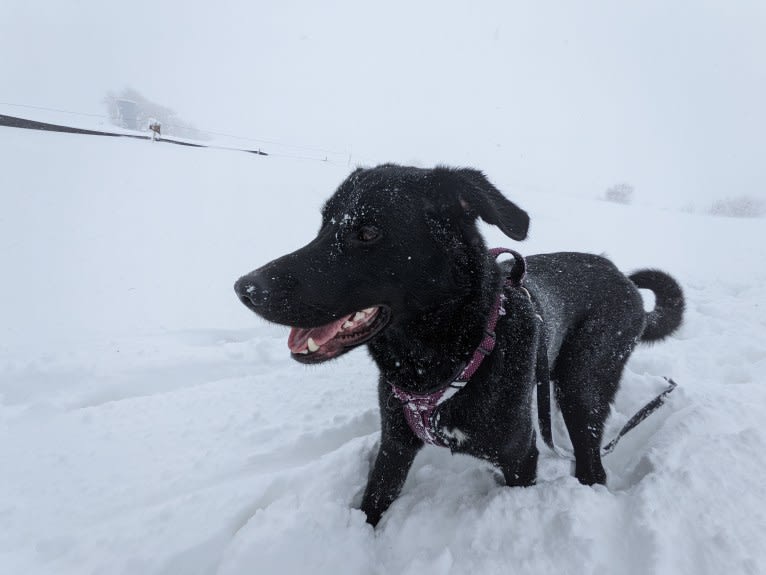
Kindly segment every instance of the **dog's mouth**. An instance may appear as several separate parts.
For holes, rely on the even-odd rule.
[[[387,325],[390,318],[390,312],[388,308],[383,306],[378,306],[360,310],[322,326],[313,328],[292,328],[288,340],[292,358],[302,363],[319,363],[336,357],[368,341],[376,335]]]

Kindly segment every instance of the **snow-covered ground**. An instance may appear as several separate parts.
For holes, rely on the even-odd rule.
[[[287,330],[259,321],[236,300],[231,283],[242,274],[310,240],[319,225],[318,207],[350,169],[345,166],[208,150],[177,149],[157,144],[5,129],[0,144],[0,573],[221,575],[313,573],[429,573],[766,574],[766,226],[763,219],[728,219],[515,189],[512,173],[489,173],[489,178],[532,215],[531,238],[516,247],[527,253],[560,250],[604,252],[626,271],[645,266],[663,268],[682,281],[689,302],[684,328],[668,341],[638,350],[628,365],[607,436],[662,387],[662,375],[671,375],[681,384],[666,405],[627,437],[606,461],[609,487],[583,487],[569,475],[568,463],[543,451],[538,486],[519,490],[501,486],[496,471],[477,461],[428,446],[419,455],[401,494],[374,532],[357,509],[378,436],[374,367],[361,349],[330,365],[307,368],[288,359]],[[484,228],[490,244],[510,244],[496,229]],[[567,443],[560,420],[556,441]]]

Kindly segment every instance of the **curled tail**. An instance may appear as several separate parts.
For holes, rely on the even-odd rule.
[[[653,310],[647,313],[646,325],[640,340],[650,342],[661,340],[674,332],[681,325],[685,306],[683,293],[678,283],[670,275],[658,270],[647,269],[638,271],[627,277],[639,288],[651,290],[655,295],[656,304]]]

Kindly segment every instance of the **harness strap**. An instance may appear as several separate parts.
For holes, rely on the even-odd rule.
[[[410,428],[424,443],[448,448],[448,443],[437,431],[438,417],[437,408],[465,386],[479,368],[485,358],[491,354],[496,344],[495,330],[499,317],[505,314],[504,303],[505,297],[501,288],[490,310],[483,337],[468,363],[461,368],[447,383],[431,391],[419,393],[405,389],[390,383],[394,396],[402,402],[405,418]],[[493,248],[488,251],[495,258],[504,253],[511,254],[514,258],[514,264],[504,284],[513,287],[520,287],[526,273],[526,262],[522,255],[515,251],[505,248]]]
[[[466,382],[453,382],[446,387],[428,394],[422,394],[406,391],[392,384],[392,390],[394,394],[403,404],[405,418],[410,428],[424,443],[444,447],[449,446],[446,440],[436,432],[438,420],[438,412],[434,418],[437,407],[452,397],[464,386]]]
[[[525,258],[519,253],[513,250],[506,248],[492,248],[488,251],[493,257],[497,258],[498,256],[506,253],[512,255],[514,259],[514,265],[506,279],[505,284],[512,287],[520,287],[526,275],[526,270],[527,266]]]

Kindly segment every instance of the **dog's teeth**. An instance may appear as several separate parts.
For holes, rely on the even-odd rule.
[[[308,350],[304,350],[297,353],[302,354],[304,355],[309,353],[309,351]]]
[[[362,311],[358,311],[360,312],[356,312],[355,317],[354,315],[353,321],[360,321],[366,318],[366,314]]]
[[[308,338],[307,344],[308,348],[308,351],[312,352],[316,352],[319,348],[319,347],[313,339],[314,338]]]
[[[351,327],[354,325],[352,321],[346,321],[342,326],[343,329],[347,329]]]
[[[375,309],[374,307],[370,307],[363,310],[362,311],[367,314],[372,314]]]

